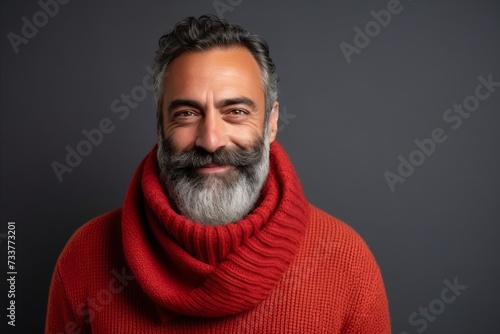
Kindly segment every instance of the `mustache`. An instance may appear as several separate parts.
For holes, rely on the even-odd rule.
[[[210,164],[227,165],[231,165],[238,168],[242,168],[259,163],[262,158],[264,150],[264,142],[262,138],[257,139],[250,148],[246,149],[238,146],[233,148],[221,147],[213,152],[209,152],[201,147],[197,147],[177,153],[174,153],[173,145],[171,140],[164,138],[162,141],[162,148],[165,154],[163,156],[170,170],[183,169],[193,170]]]

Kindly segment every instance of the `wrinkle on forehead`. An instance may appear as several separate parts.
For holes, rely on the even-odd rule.
[[[241,92],[249,92],[256,98],[264,100],[264,88],[262,84],[260,67],[257,62],[249,51],[242,47],[233,47],[229,48],[218,48],[200,52],[193,51],[183,53],[170,64],[165,76],[165,86],[164,99],[187,98],[208,100],[230,98],[239,95],[249,95]]]

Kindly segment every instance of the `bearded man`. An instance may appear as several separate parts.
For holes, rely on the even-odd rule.
[[[158,144],[144,159],[135,173],[122,207],[92,220],[80,228],[69,241],[59,258],[53,275],[47,312],[46,333],[348,333],[377,334],[390,333],[388,305],[383,282],[378,265],[363,240],[348,226],[308,203],[289,158],[276,140],[279,105],[277,101],[277,74],[266,43],[242,28],[212,16],[203,16],[179,21],[170,33],[161,37],[155,60],[155,89],[157,105]]]

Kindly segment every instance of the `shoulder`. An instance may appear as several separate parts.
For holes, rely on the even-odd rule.
[[[118,253],[112,250],[121,247],[121,209],[114,210],[99,216],[89,221],[77,229],[67,242],[57,261],[58,270],[63,274],[73,273],[75,274],[87,271],[93,266],[98,263],[103,264],[107,262],[112,262],[111,257]]]
[[[371,258],[371,253],[367,245],[360,235],[351,227],[341,220],[334,217],[322,210],[310,204],[310,212],[308,230],[306,235],[306,239],[320,245],[326,250],[348,251],[350,253],[355,253],[361,255],[369,255]]]
[[[310,209],[309,224],[306,234],[301,256],[303,264],[307,264],[307,270],[314,270],[315,286],[324,296],[329,296],[337,302],[338,308],[345,311],[345,320],[354,333],[390,333],[390,325],[387,298],[380,268],[367,244],[355,230],[342,221],[311,205]]]
[[[305,237],[302,253],[307,257],[325,266],[324,270],[335,275],[336,278],[341,278],[349,285],[365,285],[367,281],[376,280],[381,282],[381,275],[379,267],[371,251],[366,243],[360,235],[349,225],[314,206],[310,205],[309,225]]]

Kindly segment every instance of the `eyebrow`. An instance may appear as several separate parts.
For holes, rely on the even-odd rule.
[[[176,108],[184,106],[191,107],[199,109],[203,109],[201,105],[201,104],[194,100],[186,99],[176,99],[172,101],[171,101],[167,109],[170,114]]]
[[[256,104],[250,99],[246,97],[238,97],[232,98],[222,100],[216,103],[216,107],[218,109],[234,105],[242,104],[247,106],[254,111],[258,109]],[[201,110],[203,109],[203,106],[198,102],[194,100],[188,99],[176,99],[171,101],[167,109],[170,114],[174,109],[180,107],[192,107]]]
[[[221,108],[228,107],[228,106],[241,104],[245,105],[249,107],[253,110],[257,110],[257,107],[255,103],[250,99],[246,97],[239,97],[235,98],[226,99],[219,101],[216,105],[216,107],[220,109]]]

